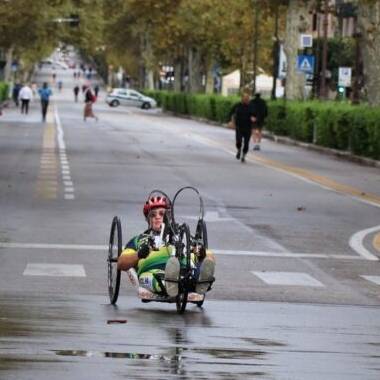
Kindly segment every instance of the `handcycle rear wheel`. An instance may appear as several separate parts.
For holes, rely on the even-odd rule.
[[[109,295],[110,303],[114,305],[117,301],[120,287],[121,271],[117,269],[117,262],[122,250],[122,232],[120,219],[116,215],[112,221],[110,234],[107,265],[108,263],[108,291]]]
[[[176,298],[176,303],[177,313],[182,314],[186,309],[188,298],[189,277],[191,270],[191,253],[190,246],[191,248],[190,235],[190,230],[187,224],[182,224],[180,234],[181,241],[183,245],[182,250],[178,258],[181,261],[181,267],[183,262],[184,265],[180,273],[179,288],[179,292]],[[182,259],[185,258],[185,260]]]
[[[199,219],[196,230],[196,239],[198,239],[202,241],[203,246],[207,251],[208,247],[208,239],[206,222],[202,219]],[[203,299],[203,300],[196,303],[196,304],[198,307],[202,307],[203,304],[205,299],[205,295]]]

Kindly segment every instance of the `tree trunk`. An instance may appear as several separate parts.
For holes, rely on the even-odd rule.
[[[380,0],[372,2],[359,1],[358,12],[358,25],[361,35],[361,47],[363,62],[363,70],[365,87],[367,91],[368,101],[371,106],[380,106],[380,63],[379,59],[380,55]]]
[[[145,72],[144,81],[144,87],[150,90],[154,90],[154,57],[151,42],[150,36],[148,31],[145,31],[144,36],[141,41],[142,47],[142,57],[144,68],[144,74]]]
[[[214,61],[212,60],[208,60],[207,68],[206,81],[206,88],[205,90],[206,94],[213,94],[214,90],[214,71],[213,73]]]
[[[189,68],[189,91],[192,93],[197,93],[201,92],[202,88],[201,65],[201,55],[199,50],[195,48],[190,48],[189,51],[189,58],[188,62]]]
[[[284,49],[287,60],[286,93],[287,99],[304,99],[305,78],[305,74],[297,71],[296,66],[296,60],[298,55],[300,34],[305,33],[310,31],[310,19],[309,10],[313,5],[314,1],[294,0],[289,0],[288,10],[287,11],[286,34]]]
[[[174,65],[174,91],[177,92],[181,92],[182,74],[183,69],[182,66],[182,59],[177,57],[175,60]]]
[[[13,52],[14,48],[12,47],[8,49],[7,48],[5,55],[6,60],[6,64],[4,70],[4,81],[6,82],[10,82],[12,79],[12,70]]]

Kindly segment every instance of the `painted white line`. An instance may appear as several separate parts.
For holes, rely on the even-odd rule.
[[[349,243],[350,247],[360,255],[368,260],[375,261],[379,261],[379,258],[375,255],[370,252],[364,247],[363,242],[364,238],[369,234],[375,232],[380,231],[380,226],[374,226],[376,227],[369,228],[358,232],[351,236]]]
[[[367,280],[368,281],[372,282],[378,285],[380,285],[380,276],[361,275],[360,277],[361,277]]]
[[[83,265],[59,264],[34,263],[33,263],[28,263],[22,275],[29,276],[43,276],[66,277],[86,277],[86,274]]]
[[[338,255],[334,254],[312,253],[302,253],[280,252],[275,252],[253,251],[226,250],[214,249],[216,250],[212,250],[216,255],[247,256],[269,257],[290,258],[320,258],[337,259],[360,260],[364,260],[364,258],[352,255]]]
[[[62,175],[62,179],[65,181],[71,181],[71,176],[69,175]]]
[[[108,246],[104,245],[88,245],[66,244],[57,244],[35,243],[6,243],[0,242],[0,248],[11,248],[34,249],[50,249],[73,250],[108,250]]]
[[[346,255],[330,255],[324,254],[302,253],[269,252],[253,251],[220,250],[211,250],[217,255],[246,256],[270,257],[287,258],[316,258],[333,259],[356,260],[365,260],[362,257]],[[9,248],[32,249],[49,249],[72,250],[93,250],[101,251],[108,250],[108,246],[104,245],[89,245],[67,244],[32,243],[12,243],[0,242],[0,248]],[[73,195],[67,194],[68,198],[70,196],[74,197]]]
[[[65,187],[65,192],[69,193],[73,193],[74,192],[74,188],[72,187]]]
[[[73,194],[65,194],[64,197],[64,199],[68,199],[72,200],[76,198],[75,197]]]
[[[61,173],[64,175],[65,174],[66,175],[70,175],[70,170],[64,169],[60,171],[62,172]]]
[[[261,280],[270,285],[298,286],[320,287],[324,287],[324,285],[313,277],[306,273],[292,272],[260,272],[252,271],[250,272],[261,279]]]
[[[57,107],[54,107],[54,112],[55,120],[57,128],[57,132],[58,146],[60,151],[64,151],[66,149],[64,139],[64,133],[62,128],[60,119],[58,113]]]
[[[61,166],[62,170],[70,170],[69,165],[67,164],[62,164],[61,162]]]
[[[64,185],[68,187],[73,187],[73,182],[71,181],[64,181]]]

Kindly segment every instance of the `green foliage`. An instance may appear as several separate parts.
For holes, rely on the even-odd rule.
[[[8,99],[9,91],[9,84],[5,82],[0,82],[0,101],[3,101]]]

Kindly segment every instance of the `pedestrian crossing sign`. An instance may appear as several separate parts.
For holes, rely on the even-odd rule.
[[[300,55],[298,56],[297,57],[297,70],[306,73],[313,73],[314,71],[314,65],[315,57],[311,55]]]

